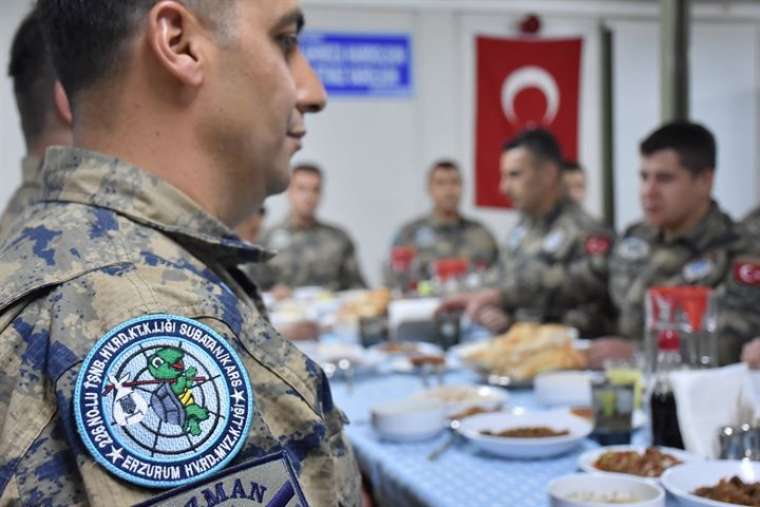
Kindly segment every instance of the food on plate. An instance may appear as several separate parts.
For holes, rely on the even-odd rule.
[[[476,415],[486,413],[495,412],[501,409],[499,408],[489,408],[477,406],[473,406],[465,409],[459,412],[450,415],[448,419],[455,420],[459,420]]]
[[[584,491],[582,492],[575,492],[565,496],[566,500],[595,503],[608,504],[619,504],[636,503],[640,501],[640,499],[633,495],[623,492],[594,492]]]
[[[537,426],[533,427],[520,427],[497,431],[484,430],[480,432],[482,435],[498,437],[519,438],[541,438],[565,436],[570,434],[569,430],[563,430],[557,431],[549,427],[543,426]]]
[[[653,447],[649,447],[642,453],[635,451],[609,451],[602,454],[596,460],[593,465],[596,469],[607,472],[611,472],[622,473],[645,477],[660,477],[666,469],[682,463],[681,461],[670,455],[661,451]]]
[[[394,341],[388,341],[377,346],[377,349],[383,352],[394,354],[411,354],[419,352],[420,348],[419,344],[414,342]]]
[[[577,333],[573,328],[556,324],[516,323],[506,334],[496,337],[483,346],[463,354],[464,361],[491,374],[507,376],[515,380],[530,380],[541,372],[571,369],[585,369],[588,364],[584,353],[573,348],[573,339]]]
[[[569,410],[572,414],[590,421],[594,420],[594,415],[592,407],[573,407]]]
[[[760,482],[744,482],[737,476],[732,476],[734,477],[721,479],[717,485],[701,487],[694,491],[695,495],[712,500],[734,504],[756,507],[760,507]]]
[[[441,355],[427,354],[416,354],[409,357],[409,361],[414,367],[431,366],[443,366],[446,361],[445,357]]]
[[[388,306],[391,299],[391,293],[389,289],[383,288],[382,289],[362,291],[349,299],[345,302],[338,312],[339,318],[343,320],[357,320],[361,318],[374,318],[386,315]]]

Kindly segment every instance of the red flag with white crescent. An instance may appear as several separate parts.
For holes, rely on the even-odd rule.
[[[490,207],[510,207],[508,200],[499,190],[500,175],[499,164],[503,142],[524,130],[537,127],[546,128],[556,136],[566,159],[577,160],[578,149],[579,99],[582,39],[512,39],[477,37],[477,84],[475,176],[476,205]]]

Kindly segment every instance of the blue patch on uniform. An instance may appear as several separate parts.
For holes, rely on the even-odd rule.
[[[49,247],[49,243],[57,237],[61,235],[62,231],[53,231],[42,226],[32,228],[25,228],[22,233],[12,244],[14,247],[24,240],[30,240],[34,242],[33,251],[34,255],[44,260],[48,266],[55,266],[55,251]]]
[[[428,248],[432,247],[435,243],[435,232],[429,227],[425,226],[416,231],[414,239],[415,244],[423,248]]]
[[[93,208],[94,219],[95,219],[90,228],[89,235],[92,240],[106,236],[111,231],[115,231],[119,229],[118,223],[112,211],[101,208]]]
[[[221,470],[237,455],[245,443],[253,415],[253,392],[242,360],[218,332],[196,321],[173,315],[149,315],[120,324],[100,339],[84,361],[77,377],[73,403],[78,431],[87,449],[97,462],[118,477],[140,486],[162,488],[193,484]]]
[[[705,258],[693,261],[685,265],[682,272],[684,278],[687,282],[691,283],[709,276],[714,271],[714,263],[710,260]]]

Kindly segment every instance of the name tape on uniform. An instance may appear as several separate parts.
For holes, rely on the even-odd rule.
[[[78,375],[74,396],[74,409],[78,431],[88,451],[98,463],[115,475],[131,483],[146,487],[167,488],[193,484],[221,470],[235,457],[245,443],[253,415],[254,394],[242,360],[218,332],[194,320],[172,315],[149,315],[122,323],[103,336],[87,356]]]
[[[283,451],[231,468],[194,486],[181,488],[167,492],[135,507],[219,507],[230,506],[241,507],[254,506],[277,507],[308,507],[296,476],[286,454]]]

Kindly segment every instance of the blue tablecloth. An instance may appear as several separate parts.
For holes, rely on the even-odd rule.
[[[548,507],[547,485],[554,478],[577,471],[577,462],[579,454],[598,445],[588,440],[575,451],[555,458],[539,460],[510,460],[486,455],[461,440],[433,463],[428,460],[427,455],[450,438],[449,433],[444,433],[434,439],[418,443],[393,443],[381,440],[373,430],[369,418],[370,406],[383,401],[401,399],[424,388],[418,376],[403,374],[393,374],[358,379],[350,390],[342,380],[333,381],[333,394],[337,403],[353,421],[345,430],[354,447],[359,464],[372,483],[380,507],[458,507],[467,506],[490,507]],[[531,390],[511,390],[509,407],[541,408]],[[445,375],[446,384],[477,384],[477,379],[471,372],[458,371]],[[667,507],[673,507],[678,504],[671,498]]]

